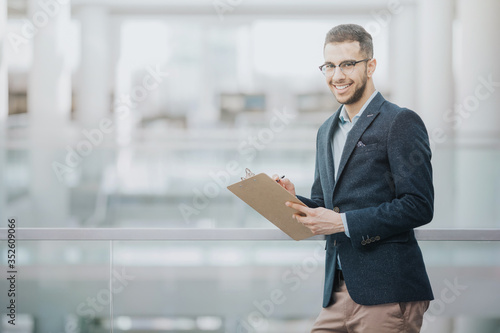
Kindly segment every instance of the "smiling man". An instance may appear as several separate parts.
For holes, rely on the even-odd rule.
[[[310,199],[298,196],[308,207],[289,202],[286,204],[299,211],[293,216],[316,234],[326,235],[326,256],[323,307],[312,329],[312,333],[342,332],[363,333],[411,333],[420,331],[424,314],[433,296],[420,249],[416,240],[413,229],[432,221],[434,195],[432,179],[431,155],[427,131],[420,117],[414,112],[389,102],[375,89],[373,78],[377,63],[373,56],[372,37],[362,26],[349,24],[334,27],[327,34],[324,47],[325,62],[320,68],[333,95],[342,105],[318,130],[315,174]],[[295,196],[295,186],[286,177],[278,182]]]

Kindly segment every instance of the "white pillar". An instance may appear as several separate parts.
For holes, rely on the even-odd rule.
[[[456,70],[457,84],[457,93],[454,122],[458,146],[457,157],[457,220],[460,227],[471,227],[494,228],[500,226],[500,207],[498,199],[500,183],[500,177],[498,144],[500,143],[500,113],[498,109],[500,102],[500,63],[497,58],[500,51],[497,33],[500,29],[500,21],[498,17],[500,10],[500,1],[494,0],[457,0],[457,14],[459,22],[459,36],[457,52],[459,57]]]
[[[220,114],[220,110],[215,105],[216,92],[214,82],[214,75],[211,65],[214,61],[214,56],[213,51],[209,42],[214,31],[209,26],[205,26],[201,34],[201,47],[203,51],[205,64],[201,65],[200,76],[198,86],[201,87],[199,96],[200,100],[199,106],[197,111],[192,111],[187,113],[187,122],[189,127],[204,127],[211,126],[217,122]]]
[[[435,201],[435,215],[432,228],[453,227],[455,223],[454,209],[455,201],[455,178],[454,173],[455,167],[453,142],[454,138],[451,122],[445,120],[444,115],[453,111],[454,83],[452,69],[453,61],[452,32],[455,9],[453,0],[420,0],[418,4],[418,15],[417,90],[412,92],[417,96],[417,111],[423,119],[427,127],[433,151],[434,185],[436,194]]]
[[[71,70],[69,65],[67,44],[70,19],[70,7],[69,2],[61,5],[55,0],[50,7],[42,4],[45,2],[30,0],[28,20],[35,26],[33,41],[33,62],[28,83],[28,109],[31,125],[48,134],[69,121],[71,106]]]
[[[28,214],[33,225],[59,225],[67,219],[68,198],[66,185],[59,181],[52,167],[53,162],[61,159],[62,151],[61,142],[65,142],[64,132],[67,128],[69,122],[71,106],[71,71],[68,59],[68,47],[67,33],[70,23],[70,6],[69,2],[61,4],[55,1],[49,5],[45,2],[34,0],[29,1],[28,19],[36,28],[33,35],[33,61],[28,82],[28,110],[31,140],[30,151],[31,160],[30,193],[32,198],[33,208]]]
[[[498,148],[500,141],[500,114],[498,108],[500,104],[500,64],[497,59],[500,49],[497,33],[500,29],[500,21],[498,15],[500,11],[500,0],[457,0],[458,31],[457,65],[455,74],[457,78],[457,94],[454,119],[457,144],[457,199],[456,212],[458,227],[495,228],[500,227],[500,209],[499,200],[500,178],[500,154]],[[477,332],[491,332],[499,324],[493,319],[482,319],[464,317],[456,320],[457,333],[467,332],[470,327]],[[498,250],[492,250],[482,259],[494,262],[500,254]]]
[[[6,53],[6,47],[7,15],[7,0],[0,0],[0,177],[5,177],[5,168],[6,164],[5,155],[6,148],[5,147],[5,139],[6,121],[8,114],[8,77]],[[2,221],[6,221],[7,216],[5,216],[6,212],[6,189],[1,178],[0,179],[0,217]]]
[[[78,9],[78,17],[81,23],[81,63],[78,78],[76,98],[77,103],[76,108],[76,119],[81,126],[88,128],[95,128],[101,119],[108,116],[110,112],[110,93],[109,78],[111,73],[109,64],[108,47],[109,42],[108,33],[108,14],[106,6],[96,5],[84,5]]]
[[[416,70],[416,16],[417,14],[415,5],[406,2],[404,5],[400,5],[395,11],[391,12],[391,16],[389,36],[390,62],[389,77],[390,75],[390,89],[391,93],[390,100],[400,106],[409,108],[415,110]]]
[[[246,91],[255,91],[255,79],[254,70],[250,64],[254,64],[253,57],[253,43],[251,31],[251,26],[247,24],[239,28],[238,34],[237,47],[237,80],[239,86],[241,90]]]
[[[133,87],[132,80],[132,69],[127,57],[125,43],[123,43],[125,32],[125,20],[120,20],[114,23],[119,26],[111,25],[111,34],[113,41],[112,64],[114,68],[113,78],[114,82],[113,86],[114,90],[114,99],[112,103],[116,143],[120,146],[124,147],[130,144],[134,134],[139,117],[137,110],[137,99],[132,100],[132,91]],[[123,156],[119,158],[128,160],[131,151],[126,149],[126,153],[122,150],[118,153]]]
[[[4,122],[8,114],[8,80],[7,82],[8,75],[6,53],[6,47],[7,41],[6,37],[7,25],[7,0],[0,0],[0,127]]]
[[[443,119],[444,112],[451,110],[453,106],[454,86],[452,67],[453,62],[452,45],[452,30],[454,15],[454,0],[419,0],[418,46],[417,63],[418,72],[417,105],[420,114],[430,130],[440,128],[447,132],[451,130],[451,125]]]

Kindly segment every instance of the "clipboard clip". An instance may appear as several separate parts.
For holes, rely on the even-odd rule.
[[[249,178],[254,177],[255,175],[254,173],[249,170],[251,169],[245,168],[245,173],[246,173],[245,177],[241,177],[241,180],[245,180]]]

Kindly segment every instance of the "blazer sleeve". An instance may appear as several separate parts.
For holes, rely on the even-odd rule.
[[[428,136],[424,123],[416,113],[405,108],[396,115],[388,131],[387,140],[387,153],[389,169],[385,178],[379,181],[389,181],[390,186],[394,192],[394,199],[389,202],[384,202],[377,206],[354,210],[345,212],[352,244],[359,249],[365,249],[382,243],[386,239],[399,234],[404,233],[430,222],[433,217],[433,211],[434,193],[432,177],[431,154]],[[362,240],[371,237],[381,240],[370,244],[372,246],[363,246]]]

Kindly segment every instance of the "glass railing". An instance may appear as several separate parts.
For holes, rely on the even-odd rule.
[[[3,332],[10,332],[8,301],[15,298],[16,332],[78,332],[82,333],[121,332],[213,332],[228,333],[251,332],[270,333],[283,332],[292,333],[307,332],[320,310],[324,275],[324,240],[319,236],[301,242],[292,241],[278,229],[198,229],[40,228],[16,228],[16,254],[14,268],[8,268],[9,229],[3,227],[0,231],[3,274],[15,276],[15,280],[1,279],[2,298]],[[493,332],[500,321],[500,229],[418,229],[416,234],[421,246],[436,297],[426,314],[422,332],[432,333]],[[13,288],[16,298],[7,296]]]

